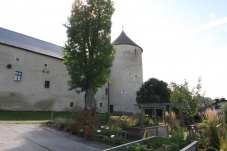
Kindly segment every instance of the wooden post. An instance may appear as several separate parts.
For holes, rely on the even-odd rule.
[[[166,117],[165,113],[166,111],[166,107],[163,107],[163,113],[164,123],[166,126]]]
[[[157,126],[158,125],[157,122],[157,117],[156,108],[154,106],[153,110],[154,108],[154,125]]]
[[[169,112],[170,116],[170,120],[171,126],[171,131],[173,131],[173,126],[172,113],[172,107],[170,107],[169,110],[170,114]]]
[[[144,126],[144,110],[141,106],[141,127],[143,130]]]
[[[141,139],[143,137],[143,133],[144,125],[144,113],[145,113],[143,108],[141,106]]]
[[[184,123],[183,114],[181,110],[179,111],[180,117],[180,125],[183,126],[184,126]]]
[[[185,126],[184,115],[182,111],[181,110],[182,122],[182,126]]]

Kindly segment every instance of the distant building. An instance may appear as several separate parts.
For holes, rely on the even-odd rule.
[[[84,93],[78,94],[73,91],[68,91],[68,87],[67,82],[69,78],[66,68],[63,64],[62,47],[28,36],[2,28],[0,28],[0,110],[22,110],[26,111],[35,110],[35,111],[40,110],[45,111],[50,110],[63,111],[68,110],[76,106],[84,107]],[[105,84],[98,92],[95,97],[97,109],[101,112],[107,112],[108,110],[111,112],[133,112],[136,110],[134,106],[136,103],[136,91],[138,91],[141,86],[143,81],[142,64],[142,48],[135,43],[122,31],[120,35],[113,43],[116,50],[116,54],[111,71],[111,76],[112,80],[110,84]]]
[[[226,106],[227,100],[224,99],[226,98],[221,98],[219,99],[215,99],[215,102],[212,104],[210,106],[211,109],[216,111],[217,113],[221,113],[221,109],[225,104]]]

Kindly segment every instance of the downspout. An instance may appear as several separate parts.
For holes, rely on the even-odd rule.
[[[110,90],[109,87],[110,89],[109,83],[108,81],[108,113],[110,112],[110,104],[109,106],[110,101],[110,97],[109,96],[110,96],[109,91]]]

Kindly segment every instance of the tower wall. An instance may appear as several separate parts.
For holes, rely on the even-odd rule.
[[[136,46],[124,44],[119,44],[121,45],[116,45],[114,46],[116,51],[115,59],[113,63],[113,65],[111,69],[111,82],[109,87],[110,97],[109,99],[110,111],[113,106],[113,111],[119,112],[135,112],[137,108],[133,105],[136,104],[136,92],[138,91],[141,86],[143,82],[142,61],[142,52],[141,48]]]

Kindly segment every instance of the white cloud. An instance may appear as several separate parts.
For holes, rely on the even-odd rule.
[[[215,13],[210,13],[209,16],[210,16],[212,20],[216,18],[216,17]]]
[[[202,25],[198,27],[192,32],[190,33],[193,34],[194,34],[202,32],[210,29],[220,25],[225,24],[227,23],[227,17],[223,17],[223,18],[217,20],[211,21]]]
[[[200,15],[196,17],[197,22],[198,21],[202,18],[201,17]]]

